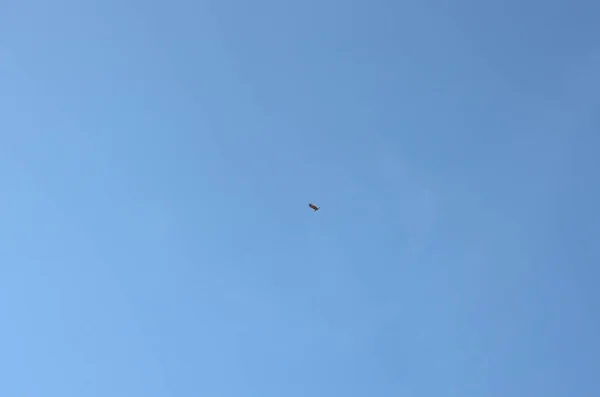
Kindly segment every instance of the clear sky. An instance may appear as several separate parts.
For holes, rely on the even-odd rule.
[[[475,1],[201,0],[158,1],[7,0],[0,7],[0,395],[4,397],[318,397],[322,396],[593,397],[600,396],[600,245],[598,241],[600,221],[600,3],[596,1],[538,0]],[[310,201],[322,207],[316,214],[307,207]]]

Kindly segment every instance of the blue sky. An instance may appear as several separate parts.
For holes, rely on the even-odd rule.
[[[0,315],[0,395],[9,397],[334,396],[580,397],[600,396],[600,297],[598,290],[600,203],[600,88],[599,3],[591,1],[371,1],[311,0],[301,1],[39,1],[8,0],[0,8]],[[316,214],[306,206],[310,201],[322,206]]]

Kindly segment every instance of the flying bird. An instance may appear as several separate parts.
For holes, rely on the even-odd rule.
[[[310,202],[309,207],[312,209],[316,212],[317,211],[321,208],[319,207],[318,207],[315,205],[311,203]]]

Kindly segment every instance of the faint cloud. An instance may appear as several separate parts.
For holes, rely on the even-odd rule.
[[[383,148],[378,151],[376,160],[376,168],[378,172],[377,182],[386,194],[386,202],[390,217],[403,230],[405,238],[405,247],[412,252],[420,250],[428,241],[435,231],[440,214],[440,204],[441,195],[427,176],[415,167],[408,164],[387,148]]]
[[[570,114],[575,113],[579,114],[586,113],[592,115],[597,115],[597,111],[600,100],[598,93],[600,90],[600,51],[594,51],[587,53],[579,59],[571,61],[564,71],[562,76],[563,94],[559,101],[558,105],[561,113],[566,112]]]

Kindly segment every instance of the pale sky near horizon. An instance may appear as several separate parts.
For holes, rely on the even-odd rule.
[[[600,3],[591,1],[371,1],[311,0],[307,1],[7,0],[0,9],[0,397],[292,397],[296,396],[459,397],[598,397],[600,393],[600,293],[598,289],[600,203]],[[316,214],[307,206],[310,201],[322,207]]]

